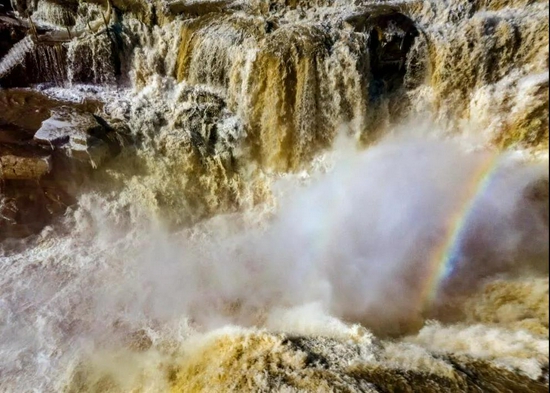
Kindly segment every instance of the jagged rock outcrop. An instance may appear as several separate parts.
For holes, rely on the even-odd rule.
[[[51,157],[46,151],[40,152],[33,149],[19,149],[11,147],[13,148],[5,148],[0,159],[0,178],[13,180],[20,179],[38,180],[43,176],[51,171]]]
[[[339,123],[357,119],[356,131],[365,125],[369,101],[401,90],[406,69],[404,65],[412,43],[418,34],[413,23],[396,8],[383,6],[355,7],[352,16],[340,17],[329,23],[320,23],[313,17],[303,15],[304,21],[288,19],[284,4],[247,4],[239,2],[193,1],[153,2],[98,1],[81,3],[46,1],[39,3],[16,1],[13,10],[4,10],[0,24],[17,32],[0,59],[0,86],[27,86],[44,82],[61,86],[73,83],[113,85],[130,77],[119,73],[128,69],[129,56],[121,49],[131,41],[133,25],[125,24],[125,18],[137,18],[145,29],[153,29],[156,23],[178,17],[185,21],[175,43],[179,48],[170,76],[191,83],[204,83],[226,90],[207,105],[201,103],[201,94],[189,98],[190,106],[182,116],[187,119],[173,126],[185,129],[180,138],[187,140],[177,156],[197,156],[184,160],[203,175],[188,179],[189,200],[204,200],[204,188],[213,188],[212,182],[200,179],[217,172],[227,186],[228,198],[208,196],[216,206],[234,204],[238,176],[233,152],[234,138],[232,128],[242,128],[243,124],[234,125],[232,120],[218,121],[221,111],[237,114],[244,119],[244,129],[237,132],[247,141],[246,149],[262,166],[293,170],[298,169],[303,161],[330,143]],[[5,154],[4,165],[24,177],[22,167],[34,172],[41,179],[59,176],[59,168],[64,168],[65,183],[80,183],[83,171],[66,168],[97,166],[113,153],[113,145],[105,142],[105,124],[98,125],[92,114],[101,104],[90,102],[61,108],[62,103],[40,102],[32,116],[21,116],[39,96],[30,92],[8,90],[0,95],[0,100],[15,100],[0,119],[7,125],[20,127],[33,132],[32,149],[43,149],[45,153],[31,159]],[[214,42],[209,36],[217,30],[221,33],[221,42]],[[289,4],[291,12],[304,12],[305,7]],[[378,37],[377,44],[368,43],[364,34]],[[134,67],[135,76],[152,71]],[[212,210],[197,202],[196,212]],[[250,20],[237,10],[257,16],[256,20]],[[257,59],[251,63],[247,59],[255,50]],[[344,75],[351,72],[353,77],[343,84]],[[340,75],[340,82],[334,80],[333,73]],[[350,58],[350,50],[358,61]]]
[[[98,118],[89,113],[79,111],[70,107],[65,106],[53,109],[51,117],[44,121],[39,129],[34,135],[34,140],[39,144],[46,147],[49,146],[63,152],[67,157],[83,163],[88,163],[94,168],[100,165],[109,156],[110,152],[108,142],[106,138],[108,131],[105,127],[98,122]]]
[[[167,4],[167,8],[169,12],[176,14],[184,13],[194,15],[202,15],[214,12],[224,12],[233,9],[238,9],[238,2],[226,0],[216,0],[212,1],[194,0],[190,1],[186,0],[175,0],[177,1],[172,1]]]
[[[5,91],[0,93],[0,132],[0,240],[9,237],[24,237],[39,231],[55,217],[74,202],[80,186],[93,170],[120,151],[121,137],[102,119],[84,110],[86,104],[71,106],[70,103],[53,100],[34,92],[20,91]],[[33,104],[41,107],[33,112]]]
[[[531,281],[494,293],[499,312],[487,312],[495,306],[475,299],[470,314],[454,303],[433,318],[458,325],[433,327],[434,332],[376,342],[315,327],[315,335],[296,333],[283,324],[262,329],[241,329],[200,342],[211,321],[186,319],[186,296],[210,299],[200,278],[212,276],[206,254],[217,248],[218,235],[193,223],[220,214],[247,211],[238,220],[220,224],[232,232],[242,221],[271,218],[271,183],[280,176],[311,175],[331,164],[331,157],[319,156],[343,131],[368,145],[410,113],[423,121],[431,117],[448,134],[487,132],[487,144],[502,146],[548,146],[548,2],[524,0],[472,2],[467,0],[440,1],[254,0],[14,0],[0,3],[0,255],[10,262],[0,280],[0,338],[15,336],[13,348],[0,351],[1,391],[129,392],[135,375],[139,392],[157,383],[174,393],[200,391],[339,391],[388,392],[399,391],[540,392],[548,390],[548,317],[547,282],[534,292]],[[149,224],[160,221],[179,242],[181,232],[210,241],[197,253],[201,268],[197,274],[185,264],[183,277],[195,277],[182,296],[180,281],[164,286],[172,261],[180,268],[182,252],[171,252],[171,240],[158,251]],[[521,219],[542,215],[548,228],[548,177],[525,189],[526,206]],[[155,263],[143,276],[160,280],[161,296],[147,280],[137,288],[137,302],[120,282],[136,282],[135,269],[148,257]],[[536,238],[531,241],[537,254],[521,249],[521,272],[549,255]],[[136,149],[103,170],[127,143],[130,127]],[[63,223],[23,242],[3,240],[34,235],[66,211]],[[379,310],[360,322],[373,328],[389,307],[383,298]],[[215,325],[238,313],[239,302],[232,302],[220,316],[214,312]],[[231,267],[234,280],[243,264],[227,264],[231,258],[223,254],[220,278]],[[112,299],[114,311],[93,313],[94,301]],[[320,227],[333,225],[331,211],[320,212]],[[93,349],[90,362],[79,343],[88,340]],[[313,236],[299,248],[313,247],[324,236]],[[365,180],[364,171],[351,172],[349,182]],[[262,269],[250,292],[267,282]],[[349,310],[359,309],[364,297],[349,302]],[[389,242],[396,231],[389,231],[387,247],[398,247],[400,240]],[[383,335],[393,329],[383,323],[375,333]],[[8,248],[15,244],[26,250],[20,254]],[[361,243],[363,230],[349,237]],[[480,233],[494,231],[492,220]],[[120,364],[132,372],[120,377]],[[82,99],[80,87],[94,97]],[[292,219],[310,220],[299,212]],[[464,284],[470,291],[473,285],[467,277]],[[82,359],[82,369],[70,369]],[[348,320],[361,320],[358,312]],[[66,208],[82,202],[74,211]],[[208,314],[201,305],[197,313]]]

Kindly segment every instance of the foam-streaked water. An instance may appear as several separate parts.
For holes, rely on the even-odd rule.
[[[486,277],[501,273],[515,275],[528,269],[517,267],[532,259],[532,274],[543,273],[548,255],[547,230],[536,205],[530,206],[524,191],[534,181],[547,174],[544,167],[536,165],[495,173],[492,183],[478,196],[478,212],[467,225],[473,233],[462,239],[461,260],[451,278],[438,284],[437,304],[429,305],[421,298],[434,273],[430,264],[433,251],[447,242],[444,229],[447,220],[463,203],[460,191],[476,176],[484,154],[465,155],[453,145],[417,140],[386,143],[360,154],[347,150],[330,174],[320,175],[306,188],[289,179],[279,187],[281,195],[276,213],[260,210],[218,217],[180,232],[168,233],[151,219],[151,205],[130,187],[110,196],[92,191],[82,196],[76,209],[68,213],[63,224],[45,231],[21,251],[4,257],[2,280],[3,308],[3,368],[6,382],[18,379],[24,385],[42,384],[46,375],[62,385],[70,373],[71,363],[91,357],[91,377],[122,373],[117,379],[139,375],[149,362],[166,362],[166,356],[186,356],[188,346],[208,331],[230,325],[265,327],[270,330],[315,335],[348,335],[346,324],[333,318],[359,323],[381,335],[411,332],[433,313],[442,321],[464,321],[460,309]],[[522,333],[521,353],[544,362],[543,341],[547,315],[539,311],[531,316],[513,308],[495,311],[498,300],[481,317],[494,313],[503,319],[503,327],[477,326],[489,336],[508,334],[506,328],[533,320],[534,329]],[[488,358],[523,365],[524,360],[499,354],[500,337],[486,347]],[[534,287],[522,301],[546,304],[548,292]],[[145,345],[148,351],[134,355],[121,348]],[[387,356],[381,348],[368,356]],[[452,312],[445,309],[451,302],[458,302]],[[111,356],[127,359],[109,363]],[[529,369],[538,378],[534,362]],[[463,329],[475,329],[471,321]],[[422,351],[423,345],[419,345],[410,351]],[[459,329],[462,324],[440,329]],[[268,335],[262,340],[280,340]]]
[[[84,20],[101,21],[101,6],[82,3],[75,19],[59,5],[41,5],[35,12],[37,23],[73,25],[83,35],[67,45],[67,72],[56,69],[62,88],[41,87],[45,93],[78,100],[80,78],[108,86],[98,94],[106,101],[105,114],[128,124],[137,142],[98,171],[66,214],[40,234],[22,241],[5,241],[0,256],[0,388],[4,391],[174,391],[381,391],[401,391],[413,385],[420,391],[514,388],[540,391],[548,377],[548,159],[533,160],[532,152],[544,156],[548,143],[548,2],[471,2],[456,1],[393,2],[422,29],[409,57],[403,86],[386,99],[373,100],[367,34],[345,24],[362,6],[343,1],[272,7],[266,2],[241,2],[237,12],[189,17],[151,16],[152,3],[140,2],[121,21],[120,45],[126,57],[119,65],[109,61],[115,48]],[[53,58],[54,47],[36,55],[38,64]],[[134,3],[114,1],[115,8],[126,12]],[[118,73],[126,88],[114,91]],[[527,161],[513,153],[526,152]],[[462,370],[477,370],[474,377]]]

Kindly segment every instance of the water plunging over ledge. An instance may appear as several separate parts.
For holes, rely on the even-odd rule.
[[[548,2],[520,0],[498,1],[312,1],[14,0],[0,6],[0,390],[57,392],[396,391],[548,391]]]

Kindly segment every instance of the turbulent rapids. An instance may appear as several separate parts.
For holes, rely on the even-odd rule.
[[[532,0],[172,0],[13,0],[0,2],[0,391],[5,392],[505,392],[548,392],[549,348],[549,170],[549,2]]]

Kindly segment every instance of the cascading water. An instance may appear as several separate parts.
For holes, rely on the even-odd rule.
[[[16,0],[0,9],[0,38],[11,43],[0,47],[0,120],[0,391],[85,392],[370,391],[548,391],[548,7],[548,1],[347,1],[186,1],[138,0],[82,1]]]
[[[549,5],[545,2],[458,2],[419,2],[412,5],[410,11],[413,18],[419,21],[430,43],[430,83],[419,88],[417,106],[429,106],[428,112],[437,119],[438,124],[444,124],[449,130],[465,130],[482,134],[485,143],[492,143],[504,147],[513,146],[521,143],[532,146],[547,147],[548,137],[548,110],[545,104],[548,100],[548,19],[546,13]]]

